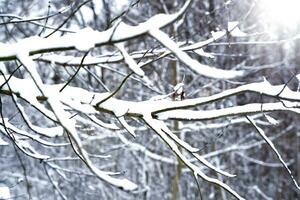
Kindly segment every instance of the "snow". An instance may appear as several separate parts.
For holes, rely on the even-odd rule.
[[[120,187],[126,191],[132,191],[137,189],[139,187],[134,183],[132,182],[127,179],[121,179],[117,181],[119,182],[115,184],[118,184],[122,186]]]
[[[73,37],[74,44],[76,49],[80,51],[87,51],[94,47],[97,40],[96,37],[96,33],[93,29],[89,28],[84,28],[77,32]]]
[[[297,74],[296,77],[300,83],[300,74]]]
[[[36,98],[38,96],[40,96],[40,92],[39,91],[34,84],[33,80],[31,79],[20,79],[13,77],[12,78],[10,81],[10,86],[13,92],[20,94],[21,98],[25,99],[25,100],[40,111],[46,116],[54,121],[56,121],[56,119],[52,112],[47,109],[44,105],[40,104]],[[2,77],[0,77],[0,82],[2,83],[6,80]],[[8,90],[7,84],[6,86],[5,84],[4,89]],[[10,78],[9,77],[7,74],[6,79]],[[24,88],[28,88],[28,90],[24,90]]]
[[[226,5],[230,5],[232,2],[232,0],[229,0],[224,3]]]
[[[213,31],[211,32],[212,36],[212,37],[206,40],[195,43],[188,46],[183,47],[182,50],[184,51],[188,51],[193,50],[197,52],[194,52],[198,54],[201,56],[211,57],[212,56],[208,54],[208,55],[200,49],[207,45],[222,38],[222,37],[226,36],[227,32],[234,31],[233,28],[237,28],[236,27],[232,25],[237,25],[236,22],[232,22],[234,23],[229,22],[229,27],[227,27],[227,30],[215,31],[217,32]],[[243,34],[238,31],[236,31],[235,34]]]
[[[4,63],[0,62],[0,71],[4,74],[8,74],[6,67]]]
[[[14,136],[18,141],[18,138],[25,138],[22,136],[24,136],[33,140],[41,144],[49,146],[64,146],[69,144],[67,143],[52,143],[45,140],[41,139],[39,135],[29,133],[29,132],[21,130],[16,127],[9,122],[7,118],[4,119],[5,125],[9,130],[11,130],[17,134],[14,134]],[[6,132],[4,128],[2,127],[0,127],[0,130],[4,133]],[[3,124],[0,120],[0,125],[4,126],[3,125]],[[18,136],[19,135],[21,136]]]
[[[95,0],[93,0],[94,10],[97,15],[101,14],[102,12],[103,14],[103,1]]]
[[[268,114],[264,114],[264,115],[269,123],[272,125],[278,125],[279,123],[279,121],[278,121],[269,115]]]
[[[133,151],[139,151],[143,153],[148,157],[157,161],[158,161],[170,164],[176,164],[176,160],[174,158],[166,157],[165,157],[161,155],[156,154],[149,150],[144,146],[140,144],[136,143],[132,143],[123,136],[125,135],[119,134],[119,136],[118,136],[123,143],[130,149]]]
[[[53,63],[60,64],[65,64],[74,65],[78,66],[81,63],[82,57],[67,56],[61,55],[51,54],[53,55],[44,55],[40,57],[35,57],[36,60],[40,60]],[[82,64],[87,65],[91,65],[95,64],[104,63],[108,61],[108,59],[113,62],[114,60],[117,61],[123,59],[122,56],[113,56],[113,58],[106,57],[102,57],[98,58],[93,56],[88,56],[90,55],[86,56]]]
[[[159,14],[152,17],[147,21],[140,24],[136,26],[132,26],[128,25],[123,22],[117,23],[112,27],[107,30],[103,31],[95,31],[90,28],[86,28],[76,33],[68,34],[64,36],[58,37],[58,36],[47,38],[43,38],[35,36],[19,40],[17,43],[12,44],[8,44],[0,43],[0,59],[13,59],[22,51],[26,52],[28,56],[29,52],[39,52],[43,50],[51,51],[52,48],[56,50],[60,49],[62,50],[66,49],[75,48],[81,51],[87,51],[96,45],[104,44],[108,42],[118,42],[139,36],[149,32],[150,29],[155,28],[162,28],[169,24],[173,22],[181,16],[182,16],[191,2],[191,0],[188,0],[184,5],[177,13],[168,15],[166,14]]]
[[[214,40],[217,40],[225,35],[226,35],[226,31],[224,30],[222,31],[212,31],[211,34]]]
[[[21,139],[16,139],[15,142],[16,145],[24,152],[28,155],[34,158],[43,160],[46,159],[50,158],[49,156],[40,154],[39,152],[35,150],[35,148],[28,142],[30,141],[26,141]]]
[[[202,97],[180,101],[171,101],[167,99],[168,95],[154,97],[150,100],[139,102],[133,102],[115,99],[113,97],[102,103],[100,107],[114,113],[118,117],[125,115],[134,115],[141,116],[147,113],[156,113],[162,110],[169,110],[157,114],[160,119],[174,118],[181,119],[203,119],[250,112],[251,113],[261,111],[261,104],[251,104],[243,106],[209,111],[201,111],[179,110],[182,108],[191,107],[203,104],[243,92],[247,92],[250,91],[271,96],[277,96],[281,90],[282,91],[279,97],[292,100],[299,101],[300,99],[300,93],[292,91],[287,87],[282,92],[283,85],[271,85],[269,82],[265,81],[264,82],[254,83],[244,85],[207,97]],[[92,107],[105,98],[111,94],[109,93],[94,93],[80,88],[67,86],[59,95],[58,91],[61,85],[44,85],[44,90],[51,94],[61,101],[83,112],[92,113],[98,112]],[[32,80],[25,80],[12,77],[10,81],[10,84],[13,91],[20,93],[20,96],[29,101],[37,101],[34,97],[40,95],[38,90],[36,89]],[[288,108],[280,103],[263,104],[263,111],[284,110],[295,112],[299,112],[299,109],[295,107],[300,103],[287,101]],[[0,83],[5,80],[0,76]],[[29,90],[24,90],[24,88],[33,88]],[[89,104],[94,97],[92,105]],[[35,102],[32,103],[36,106],[37,106]],[[62,109],[66,109],[63,106]]]
[[[292,174],[292,173],[287,164],[283,159],[279,152],[276,148],[272,141],[268,138],[263,130],[264,129],[262,129],[256,125],[255,121],[250,117],[247,117],[247,118],[255,128],[260,135],[266,142],[271,148],[278,158],[281,163],[288,173],[294,184],[297,188],[299,191],[300,189],[300,188],[296,180]]]
[[[226,90],[222,92],[206,97],[202,97],[191,99],[187,99],[183,101],[175,101],[171,102],[166,100],[162,100],[158,103],[153,103],[149,105],[152,112],[157,112],[161,110],[165,110],[185,108],[203,104],[211,102],[230,96],[240,93],[245,92],[254,92],[260,94],[277,97],[279,93],[279,97],[285,99],[290,99],[285,103],[290,102],[290,104],[287,108],[281,104],[281,107],[278,102],[278,104],[271,105],[267,110],[273,109],[278,105],[278,109],[283,110],[289,110],[297,113],[299,109],[293,108],[295,106],[299,106],[299,103],[294,103],[289,101],[300,101],[300,92],[296,92],[292,91],[284,85],[272,85],[267,81],[262,82],[252,83],[243,85],[236,88]],[[256,108],[260,105],[262,104],[258,104]],[[282,92],[282,90],[285,86],[285,88]],[[264,104],[264,110],[266,105]],[[187,118],[189,117],[184,117]]]
[[[173,137],[172,140],[161,128],[162,122],[158,120],[152,118],[152,116],[148,114],[149,115],[144,115],[143,117],[145,121],[161,138],[182,161],[187,167],[191,169],[197,179],[197,176],[199,176],[203,179],[209,182],[217,185],[221,187],[229,192],[238,199],[243,200],[245,199],[241,197],[241,196],[226,184],[222,182],[217,179],[209,177],[200,170],[200,168],[195,165],[188,160],[181,152],[176,144]],[[221,171],[220,169],[217,171]]]
[[[10,199],[11,198],[10,189],[9,188],[5,186],[1,186],[0,189],[0,199]]]
[[[124,44],[125,43],[118,43],[114,45],[119,49],[123,56],[128,66],[133,72],[142,77],[145,75],[144,71],[140,68],[134,60],[128,53],[125,49]]]
[[[89,118],[96,124],[102,127],[109,129],[115,130],[119,130],[120,128],[114,124],[111,124],[105,123],[100,120],[93,115],[89,116]]]
[[[37,71],[35,63],[31,60],[25,47],[25,49],[17,53],[17,57],[24,66],[29,73],[33,80],[35,85],[43,96],[47,97],[47,101],[49,104],[57,120],[60,124],[66,131],[72,139],[77,150],[77,153],[80,154],[89,168],[98,178],[103,180],[111,184],[121,188],[125,190],[132,190],[137,188],[136,184],[126,179],[120,179],[114,178],[105,172],[98,169],[93,163],[90,159],[88,154],[83,147],[82,142],[75,127],[76,121],[69,112],[66,111],[64,106],[60,100],[59,96],[59,91],[56,85],[56,91],[55,87],[51,87],[44,85]],[[48,158],[41,155],[39,155],[27,142],[19,140],[17,144],[22,146],[31,151],[26,153],[36,157],[43,159]],[[91,92],[88,96],[89,101],[95,97],[95,102],[97,99]],[[87,100],[86,96],[80,96],[79,99]],[[72,99],[68,99],[71,101],[77,99],[76,98]],[[82,89],[77,91],[83,92],[84,90]],[[77,94],[75,92],[72,96],[72,97]],[[25,89],[22,87],[21,91]],[[89,92],[86,90],[86,94]],[[116,110],[117,113],[120,110]]]
[[[211,58],[215,58],[215,56],[211,54],[206,52],[201,48],[199,49],[194,50],[194,52],[200,56]]]
[[[244,75],[244,72],[242,71],[225,70],[216,68],[206,65],[200,63],[192,58],[186,53],[180,49],[176,43],[172,40],[170,39],[168,35],[161,31],[153,28],[150,32],[151,35],[167,48],[173,53],[175,54],[177,58],[185,64],[191,69],[198,74],[212,78],[221,79],[230,79],[239,77]],[[219,38],[219,34],[224,34],[219,32],[218,36]]]
[[[54,63],[62,65],[67,65],[76,66],[80,65],[81,61],[82,61],[82,57],[68,56],[52,54],[53,55],[34,56],[34,60],[44,61],[47,62]],[[117,55],[110,55],[98,57],[92,56],[86,56],[82,64],[87,65],[91,65],[105,63],[112,63],[121,61],[124,59],[122,55]],[[132,58],[137,59],[135,58],[140,58],[142,56],[139,54],[135,55],[131,55]]]
[[[278,96],[283,98],[300,99],[300,94],[292,91],[287,87],[283,90],[284,85],[272,86],[266,79],[262,82],[245,85],[232,89],[207,97],[203,97],[181,101],[171,101],[164,99],[160,99],[137,102],[132,102],[120,100],[111,97],[99,105],[99,108],[112,112],[117,116],[120,123],[135,137],[135,128],[128,125],[124,118],[125,115],[140,116],[169,146],[175,153],[195,174],[212,183],[219,185],[240,199],[243,199],[227,185],[216,179],[208,177],[179,150],[178,146],[183,147],[189,154],[198,160],[207,167],[219,173],[230,177],[234,176],[212,165],[197,153],[198,149],[191,146],[171,132],[164,122],[160,120],[154,119],[152,114],[158,112],[159,119],[175,118],[182,119],[204,119],[220,117],[231,115],[246,114],[256,112],[261,112],[261,104],[252,104],[215,110],[196,111],[190,110],[181,110],[184,108],[212,102],[238,93],[251,91],[272,96]],[[23,64],[30,74],[33,80],[23,80],[12,77],[10,84],[13,91],[18,91],[22,97],[26,97],[30,99],[35,98],[31,95],[39,96],[42,95],[46,97],[56,119],[74,140],[76,147],[90,168],[99,178],[125,190],[132,190],[138,188],[134,183],[126,179],[117,179],[112,177],[106,172],[100,170],[94,166],[82,145],[81,140],[75,128],[76,122],[75,118],[70,119],[72,114],[65,107],[70,106],[85,113],[92,114],[97,111],[92,107],[107,97],[111,95],[110,93],[94,93],[80,88],[68,86],[62,92],[58,92],[62,85],[44,85],[36,69],[36,66],[29,56],[27,51],[23,49],[21,52],[17,52],[17,57]],[[186,54],[164,33],[159,30],[151,30],[150,33],[167,47],[171,49],[184,62],[193,66],[198,61],[194,61]],[[287,110],[299,112],[298,108],[288,108],[279,103],[263,104],[263,111],[280,110]],[[44,158],[37,153],[27,141],[17,140],[17,144],[32,157]],[[182,82],[173,88],[178,91],[184,86]],[[209,67],[207,74],[212,75],[213,70]],[[298,106],[299,103],[289,102],[293,106]],[[124,46],[121,46],[122,51],[125,51]],[[91,43],[85,47],[90,48]],[[89,34],[93,30],[87,30]],[[3,76],[0,80],[4,81]],[[28,86],[29,90],[24,89]],[[271,118],[267,119],[272,122]],[[225,77],[223,72],[222,77]]]
[[[10,144],[5,141],[0,137],[0,146],[6,146]]]
[[[299,103],[289,101],[300,100],[300,94],[292,91],[283,85],[273,86],[266,80],[261,83],[248,84],[207,97],[203,97],[174,102],[169,99],[170,95],[164,95],[156,96],[147,101],[134,102],[120,100],[112,97],[110,93],[96,93],[76,87],[67,86],[63,91],[58,92],[62,85],[45,85],[37,71],[37,67],[28,53],[54,49],[59,50],[70,49],[74,48],[80,51],[88,51],[98,45],[118,42],[115,46],[119,48],[120,52],[110,60],[125,60],[131,70],[150,85],[151,81],[146,77],[144,72],[136,62],[135,57],[127,52],[123,40],[130,39],[137,36],[149,33],[164,46],[160,50],[165,55],[173,54],[183,63],[197,73],[211,78],[222,79],[227,79],[239,77],[245,75],[244,71],[225,70],[202,64],[188,55],[184,50],[199,48],[194,50],[198,55],[214,59],[214,56],[204,51],[202,46],[220,38],[227,34],[227,30],[212,32],[212,38],[189,46],[180,47],[179,43],[175,43],[168,35],[161,31],[163,27],[180,16],[180,12],[172,15],[158,14],[147,21],[136,26],[130,26],[122,22],[115,24],[111,29],[101,32],[88,28],[83,29],[74,34],[67,34],[61,37],[53,37],[46,39],[38,37],[32,37],[21,40],[15,44],[1,44],[6,50],[0,50],[0,59],[15,56],[19,59],[30,74],[32,79],[18,79],[13,76],[10,82],[12,90],[54,121],[58,122],[62,127],[43,128],[33,125],[24,110],[20,109],[29,127],[42,135],[51,137],[62,136],[63,132],[62,126],[74,142],[74,147],[86,162],[89,168],[101,179],[125,190],[136,190],[137,185],[126,179],[121,179],[110,176],[113,172],[100,171],[92,162],[82,143],[88,136],[82,139],[76,129],[77,122],[85,122],[81,119],[89,118],[92,122],[103,127],[115,130],[119,129],[116,125],[103,122],[96,117],[95,113],[104,112],[113,113],[128,132],[135,137],[136,128],[129,125],[124,117],[137,117],[144,120],[164,141],[171,149],[193,172],[196,177],[198,176],[225,189],[241,200],[242,198],[226,184],[208,176],[201,171],[197,165],[192,162],[192,158],[213,171],[229,177],[235,177],[230,173],[223,171],[223,167],[215,167],[203,156],[198,153],[199,149],[189,144],[172,132],[163,120],[169,119],[190,120],[202,120],[235,115],[261,113],[265,111],[286,110],[300,113]],[[263,104],[258,103],[213,110],[199,110],[191,109],[199,105],[212,103],[230,96],[251,91],[260,94],[286,99],[288,107],[280,103]],[[6,124],[8,128],[15,131],[17,144],[31,156],[39,158],[48,158],[36,152],[27,138],[30,134],[16,128],[13,124]],[[44,57],[52,62],[80,63],[81,59],[71,56],[50,55]],[[239,22],[228,22],[228,29],[232,36],[238,37],[247,36],[237,27]],[[135,148],[146,152],[145,154],[155,159],[173,163],[177,161],[153,153],[138,146],[131,145]],[[83,63],[99,63],[107,61],[108,56],[97,58],[88,55]],[[45,101],[49,103],[51,110],[46,108],[36,100],[36,96],[43,96]],[[180,94],[183,90],[184,84],[180,83],[173,87],[175,93]],[[278,125],[278,121],[265,113],[266,120],[273,125]],[[264,134],[260,133],[263,137],[267,141],[283,163],[284,162],[275,148]],[[87,17],[91,18],[90,8],[83,6],[82,11]],[[47,143],[38,136],[30,138],[43,144]],[[93,0],[94,4],[99,6],[99,15],[102,8],[101,1]],[[99,109],[95,109],[95,105],[107,97],[111,97],[99,105]],[[81,111],[82,115],[73,117],[71,112]],[[0,146],[8,144],[0,138]],[[0,82],[4,82],[4,78],[0,76]],[[261,128],[256,127],[261,133]],[[300,81],[300,76],[296,76]]]
[[[112,2],[113,12],[118,15],[124,11],[128,8],[129,8],[129,7],[132,2],[131,0],[112,0]]]
[[[251,188],[263,197],[263,199],[268,200],[272,200],[274,199],[268,196],[256,185]]]
[[[63,135],[63,131],[62,127],[56,127],[44,128],[37,126],[33,125],[31,122],[24,109],[18,102],[16,105],[18,109],[22,115],[24,119],[25,120],[27,125],[33,130],[38,133],[44,136],[51,137],[61,136]],[[17,99],[14,94],[13,97],[17,103]]]
[[[149,102],[153,101],[157,101],[165,99],[167,99],[172,95],[168,94],[166,95],[158,95],[154,96],[149,99]]]
[[[293,108],[300,105],[299,103],[294,103],[291,108],[284,105],[280,102],[276,103],[267,103],[263,104],[263,108],[261,108],[262,104],[260,103],[254,103],[241,106],[237,106],[220,109],[212,110],[203,110],[197,111],[191,110],[185,109],[187,110],[180,109],[168,111],[157,114],[158,115],[158,119],[166,119],[189,120],[206,120],[213,119],[230,116],[247,114],[258,113],[262,111],[266,112],[271,111],[289,111],[297,113],[300,113],[300,109],[298,108]]]
[[[129,133],[134,137],[136,137],[135,128],[129,125],[126,121],[124,117],[122,116],[123,117],[118,117],[118,120],[128,132]]]
[[[96,167],[93,164],[89,158],[87,152],[83,149],[78,149],[82,152],[80,152],[85,160],[89,168],[98,178],[103,180],[109,183],[126,191],[131,191],[137,189],[137,185],[127,179],[118,179],[111,176],[108,174],[112,174],[100,170]]]
[[[179,94],[183,91],[184,83],[178,83],[178,84],[174,86],[173,90],[176,91],[177,94]]]
[[[239,22],[237,21],[231,21],[233,22],[228,22],[228,30],[233,37],[243,37],[247,36],[247,34],[241,31],[238,26],[239,24]]]
[[[165,124],[164,122],[157,120],[157,125],[159,125],[161,130],[165,133],[173,140],[181,146],[187,150],[192,153],[198,152],[200,150],[197,148],[195,148],[191,146],[187,143],[185,142],[173,133],[172,132]]]
[[[94,15],[93,11],[89,6],[85,5],[81,7],[80,11],[82,14],[83,20],[87,23],[92,22],[94,19]]]
[[[207,45],[215,41],[215,38],[212,37],[206,40],[195,43],[188,46],[183,47],[182,50],[187,51],[194,50],[202,48]],[[225,36],[226,34],[226,32],[222,32],[225,34],[219,36],[219,38],[216,38],[216,40],[221,38]]]

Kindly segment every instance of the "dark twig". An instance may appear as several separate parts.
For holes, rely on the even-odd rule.
[[[61,25],[60,25],[53,31],[44,38],[46,38],[50,37],[52,35],[65,25],[75,14],[75,13],[79,11],[82,6],[92,1],[90,0],[88,0],[84,2],[77,7],[67,18],[68,19],[65,19]]]
[[[84,54],[83,58],[82,58],[79,66],[74,74],[67,82],[59,91],[60,92],[62,92],[65,88],[65,87],[69,85],[70,83],[75,77],[76,76],[83,65],[84,60],[88,54],[90,52],[88,51]]]

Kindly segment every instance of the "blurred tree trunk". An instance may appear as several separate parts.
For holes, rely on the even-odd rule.
[[[180,195],[180,190],[179,192],[180,186],[180,179],[182,171],[183,165],[182,161],[177,156],[177,164],[175,164],[175,174],[172,181],[172,200],[177,200]],[[171,60],[169,64],[170,64],[171,74],[172,79],[171,79],[173,87],[179,83],[179,80],[178,80],[180,76],[179,71],[179,65],[178,61],[174,60]],[[176,132],[179,132],[179,125],[178,121],[174,121],[173,125],[173,129],[176,135]],[[176,38],[177,28],[178,27],[174,26],[172,28],[172,37],[173,35],[175,39]],[[182,150],[180,146],[179,147],[180,152]],[[180,134],[178,135],[179,139],[181,137]]]

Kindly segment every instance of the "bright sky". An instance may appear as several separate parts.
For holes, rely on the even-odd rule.
[[[268,19],[267,20],[282,26],[287,26],[285,27],[291,28],[296,25],[300,23],[300,0],[259,0],[260,4],[263,10],[265,15]]]

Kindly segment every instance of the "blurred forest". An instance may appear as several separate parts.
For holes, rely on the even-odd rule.
[[[102,103],[94,105],[98,113],[88,114],[65,101],[64,110],[70,114],[69,119],[76,120],[75,127],[82,145],[93,164],[89,164],[76,141],[57,115],[46,95],[39,95],[38,101],[55,117],[50,118],[34,106],[33,100],[35,88],[21,82],[3,79],[12,75],[16,80],[35,79],[20,54],[6,57],[6,53],[15,51],[3,44],[14,44],[32,36],[48,39],[67,36],[87,27],[100,32],[116,28],[121,21],[134,27],[161,13],[169,15],[179,12],[187,3],[183,0],[91,0],[87,1],[61,0],[0,0],[0,56],[1,84],[0,157],[0,199],[72,199],[76,200],[109,199],[125,200],[138,199],[150,200],[165,199],[215,199],[219,200],[236,199],[229,190],[195,175],[192,168],[175,153],[171,143],[165,141],[152,123],[163,121],[175,136],[169,135],[178,145],[179,152],[208,176],[223,182],[245,199],[286,200],[299,198],[300,191],[295,182],[300,182],[300,117],[298,107],[288,108],[289,103],[297,103],[300,99],[298,95],[283,97],[285,89],[298,94],[300,86],[299,66],[300,31],[298,26],[286,27],[273,23],[258,0],[193,0],[181,16],[160,29],[181,49],[203,41],[201,48],[185,50],[189,57],[204,65],[228,71],[244,71],[243,75],[230,78],[216,78],[198,73],[170,47],[168,42],[160,41],[157,32],[152,31],[119,41],[113,38],[88,50],[77,48],[46,48],[29,52],[42,82],[47,86],[55,85],[73,87],[100,94],[113,93],[113,98],[131,103],[144,102],[152,98],[159,98],[179,106],[188,100],[209,97],[252,83],[267,82],[283,89],[276,95],[269,95],[266,88],[257,88],[257,93],[247,89],[200,105],[182,106],[182,110],[199,113],[212,110],[217,111],[189,121],[193,115],[186,112],[180,117],[172,115],[171,108],[163,108],[159,111],[153,111],[151,120],[144,116],[127,112],[118,115],[115,111],[120,105],[111,105]],[[130,191],[107,182],[90,168],[94,166],[117,179],[127,179],[137,185],[136,189]],[[186,143],[198,149],[196,153],[217,168],[237,176],[228,177],[198,161],[193,152],[185,149]],[[283,166],[281,160],[259,132],[261,128],[274,145],[287,166]],[[130,66],[130,62],[143,63],[141,75]],[[284,107],[264,110],[264,103]],[[246,105],[260,105],[258,110],[248,111]],[[89,43],[89,37],[77,37],[82,44]],[[159,119],[159,112],[164,112],[171,117]],[[221,114],[231,107],[237,108],[233,113]],[[21,92],[13,92],[14,88],[24,89],[24,99]],[[10,194],[1,196],[1,192],[8,188]],[[31,48],[29,42],[17,48]],[[145,110],[152,109],[152,104],[145,103]],[[64,131],[62,135],[54,133],[62,127]],[[32,43],[36,49],[40,43]],[[223,37],[218,37],[219,32],[224,33]],[[70,92],[70,96],[76,96],[75,92]],[[285,169],[291,169],[291,176]]]

